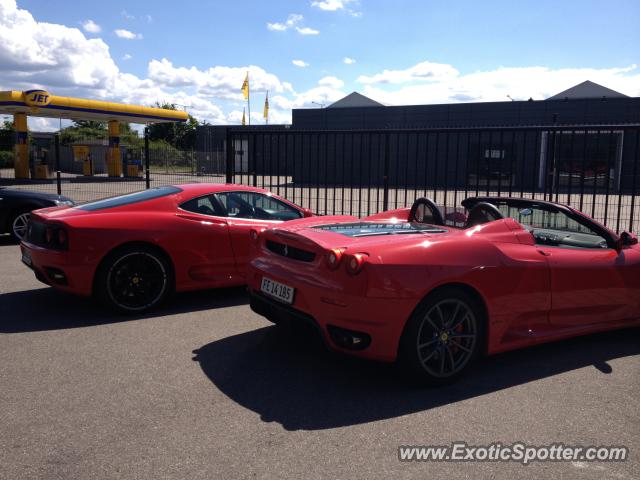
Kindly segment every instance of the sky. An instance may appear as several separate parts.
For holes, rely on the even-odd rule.
[[[290,123],[292,108],[322,108],[355,90],[386,105],[394,105],[543,99],[588,79],[631,96],[640,96],[640,0],[611,0],[605,4],[590,0],[520,1],[350,0],[190,1],[136,1],[0,0],[0,90],[43,88],[52,94],[147,105],[163,102],[175,103],[198,119],[214,124],[240,124],[245,103],[239,90],[248,71],[251,85],[251,123],[264,123],[262,112],[267,90],[270,98],[270,123]],[[58,128],[58,121],[30,118],[30,128],[49,130]]]

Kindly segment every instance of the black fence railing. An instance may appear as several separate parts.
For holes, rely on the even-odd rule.
[[[264,131],[228,130],[226,145],[226,182],[253,185],[266,188],[320,214],[347,214],[361,216],[384,210],[409,206],[415,198],[426,196],[448,209],[454,209],[467,196],[492,195],[544,199],[571,205],[616,230],[637,230],[640,226],[638,208],[640,127],[633,125],[586,125],[582,126],[561,126],[429,129],[403,130],[307,131],[289,129]]]
[[[194,182],[237,183],[265,188],[319,214],[346,214],[361,216],[411,205],[416,198],[426,196],[447,209],[455,209],[465,197],[481,195],[499,195],[550,200],[573,206],[617,231],[640,231],[640,125],[557,126],[344,131],[277,129],[262,130],[228,129],[226,138],[208,152],[179,150],[167,145],[121,145],[122,176],[114,177],[107,174],[107,145],[99,139],[85,142],[84,160],[79,160],[78,145],[62,144],[53,138],[48,144],[34,144],[30,149],[31,180],[14,179],[11,145],[0,146],[0,186],[61,193],[79,202],[132,192],[156,186]],[[86,154],[92,163],[87,171]]]

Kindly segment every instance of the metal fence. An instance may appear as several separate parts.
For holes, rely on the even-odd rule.
[[[64,195],[78,202],[85,202],[107,197],[129,193],[157,186],[196,182],[225,183],[225,155],[221,152],[203,152],[179,150],[167,145],[149,145],[145,146],[121,145],[122,176],[112,177],[107,174],[107,160],[108,144],[105,139],[85,139],[73,145],[64,145],[54,135],[45,147],[32,142],[29,150],[31,179],[16,179],[14,174],[12,145],[0,145],[0,186],[53,193]],[[86,174],[84,162],[74,157],[73,146],[79,144],[88,147],[90,165],[89,174]]]
[[[115,178],[106,175],[104,165],[107,146],[92,143],[93,175],[83,175],[83,165],[74,160],[70,147],[54,140],[45,155],[36,148],[32,149],[32,168],[45,163],[48,178],[22,180],[14,179],[9,146],[1,147],[0,186],[61,193],[79,202],[136,191],[156,186],[194,182],[235,183],[263,187],[319,214],[348,214],[360,216],[411,205],[416,198],[426,196],[448,209],[455,209],[465,197],[481,195],[500,195],[550,200],[571,205],[616,230],[640,231],[640,125],[577,125],[571,126],[518,127],[334,131],[282,129],[258,130],[228,129],[226,139],[206,152],[176,150],[172,147],[147,144],[143,147],[122,145],[124,176]],[[138,166],[131,171],[127,165]]]
[[[418,197],[425,196],[448,209],[454,209],[467,196],[492,195],[544,199],[571,205],[616,230],[639,230],[640,218],[638,206],[640,127],[633,125],[589,125],[575,126],[423,129],[407,130],[309,131],[287,129],[263,132],[234,129],[227,132],[227,181],[264,187],[320,214],[347,214],[361,216],[410,205]]]

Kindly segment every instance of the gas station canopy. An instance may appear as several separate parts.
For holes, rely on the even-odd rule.
[[[14,169],[16,178],[29,178],[30,174],[27,117],[32,116],[81,120],[91,120],[107,122],[109,139],[106,162],[109,176],[118,177],[122,175],[122,161],[120,149],[120,123],[137,123],[142,124],[172,122],[185,122],[188,118],[188,114],[182,111],[76,98],[55,96],[42,89],[23,91],[0,91],[0,114],[12,114],[15,133],[14,156]],[[36,177],[48,177],[48,167],[44,165],[36,165]],[[88,168],[89,175],[93,168]],[[37,173],[39,166],[41,173]]]
[[[25,92],[19,91],[0,91],[0,114],[23,114],[30,116],[79,120],[112,121],[126,123],[138,123],[143,124],[165,122],[183,122],[187,120],[188,116],[187,112],[126,104],[51,95],[46,90],[30,90]]]

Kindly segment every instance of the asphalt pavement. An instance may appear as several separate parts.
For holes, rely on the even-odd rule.
[[[19,259],[19,247],[0,236],[0,479],[272,479],[299,478],[372,479],[377,478],[638,479],[640,470],[640,329],[631,329],[579,338],[483,359],[464,380],[445,388],[416,388],[401,381],[393,367],[329,354],[312,338],[284,332],[250,311],[243,288],[182,294],[153,314],[135,317],[115,316],[89,300],[61,294],[38,282]],[[522,442],[532,445],[626,445],[631,453],[626,462],[535,462],[527,466],[512,462],[399,462],[399,445],[447,445],[458,440],[474,445]]]

